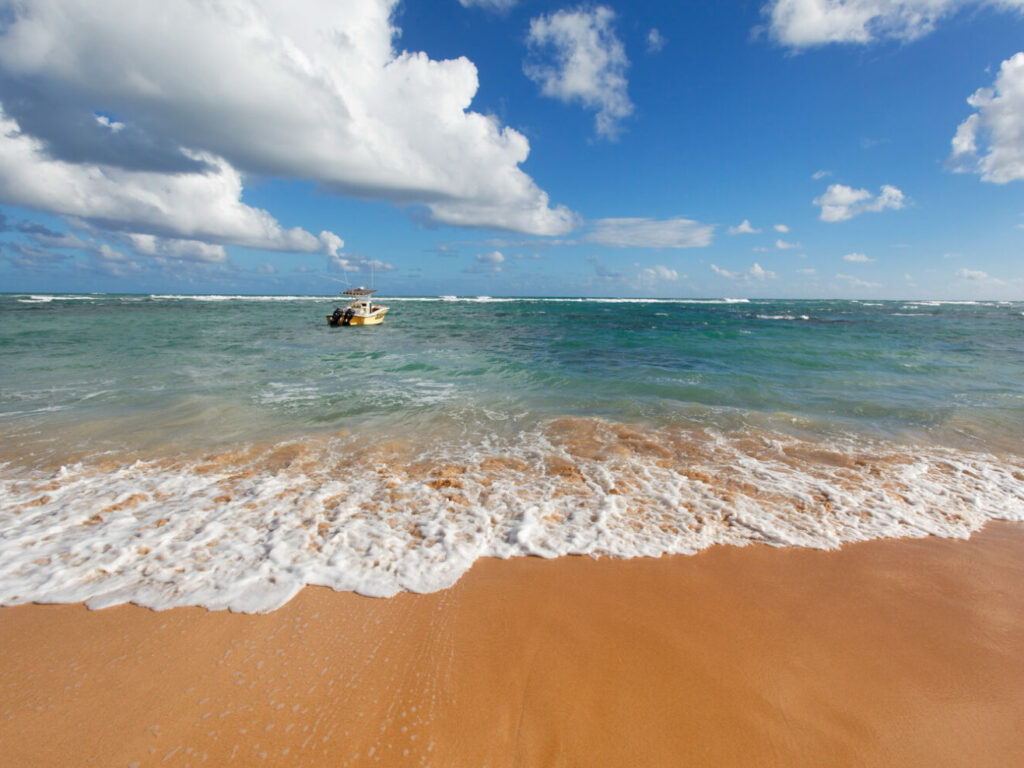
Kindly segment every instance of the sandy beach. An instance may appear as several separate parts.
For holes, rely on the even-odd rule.
[[[128,605],[92,612],[80,605],[27,605],[0,609],[0,764],[5,766],[364,765],[494,766],[1008,766],[1024,752],[1024,526],[994,523],[967,541],[937,539],[873,541],[832,552],[764,547],[718,547],[697,556],[627,560],[581,558],[482,560],[451,590],[379,600],[310,587],[280,610],[262,616],[190,608],[156,612]]]

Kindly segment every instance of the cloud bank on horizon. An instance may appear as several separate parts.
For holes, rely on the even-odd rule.
[[[504,280],[520,292],[559,280],[556,293],[595,290],[713,292],[731,284],[780,286],[825,294],[881,289],[899,292],[896,280],[835,273],[827,261],[896,272],[895,260],[863,256],[883,248],[907,248],[909,226],[892,223],[929,211],[928,184],[900,163],[871,161],[895,142],[922,144],[936,173],[995,190],[1024,179],[1024,51],[994,50],[969,87],[945,95],[951,104],[933,126],[946,148],[890,132],[826,146],[827,128],[794,142],[807,156],[772,157],[784,140],[754,134],[759,120],[715,122],[715,107],[729,99],[728,60],[742,52],[807,76],[823,63],[810,60],[823,47],[839,51],[894,43],[909,46],[975,15],[994,14],[1019,27],[1024,21],[1024,0],[769,0],[736,31],[728,53],[717,9],[671,14],[621,3],[537,5],[510,0],[449,0],[445,13],[459,15],[478,41],[417,18],[397,0],[311,0],[299,6],[279,0],[171,4],[150,0],[0,0],[0,205],[9,207],[0,231],[0,268],[27,284],[52,276],[107,275],[121,288],[159,279],[152,264],[226,284],[248,270],[247,286],[283,286],[301,272],[278,257],[316,256],[327,272],[387,271],[411,284],[425,272],[423,252],[464,260],[449,272],[467,281]],[[959,249],[956,258],[976,260],[946,269],[964,290],[1024,295],[1024,273],[992,276],[999,268]],[[746,145],[760,147],[763,166],[746,177],[772,177],[787,162],[809,186],[787,183],[784,196],[764,187],[757,203],[742,194],[745,172],[732,160]],[[381,203],[400,214],[391,234],[420,257],[367,255],[371,224],[352,210],[379,212]],[[939,269],[917,262],[900,270],[904,287],[917,286],[908,273]],[[746,66],[741,72],[764,93],[776,86]],[[719,30],[696,43],[700,23]],[[497,232],[523,238],[497,247]],[[418,42],[403,48],[405,22]],[[465,243],[452,229],[481,236]],[[888,245],[871,232],[893,232]],[[245,251],[259,258],[243,267]]]

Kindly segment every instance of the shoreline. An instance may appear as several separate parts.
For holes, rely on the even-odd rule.
[[[252,615],[181,608],[158,612],[129,605],[90,612],[81,605],[28,605],[0,608],[0,721],[1,765],[385,765],[488,766],[536,765],[1005,766],[1024,751],[1024,654],[1024,525],[992,522],[969,539],[886,539],[846,545],[840,551],[717,546],[693,556],[594,560],[587,557],[482,559],[448,591],[375,599],[311,586],[272,614]]]

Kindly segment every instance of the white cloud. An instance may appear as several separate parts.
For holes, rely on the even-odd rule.
[[[775,242],[776,249],[783,250],[793,249],[801,247],[799,243],[792,243],[785,241],[781,239],[777,239]]]
[[[626,74],[629,64],[624,48],[613,28],[614,12],[605,5],[588,9],[564,10],[532,19],[527,38],[533,58],[523,67],[526,75],[539,84],[544,95],[569,103],[580,102],[585,108],[596,110],[596,134],[613,140],[621,130],[621,121],[633,113],[633,105],[628,95]],[[553,60],[543,60],[544,53],[552,54]]]
[[[826,177],[831,176],[832,172],[825,169],[821,169],[813,173],[811,178],[815,180],[819,180]]]
[[[324,231],[320,233],[320,241],[325,252],[330,257],[336,257],[344,246],[344,241],[339,237],[333,233]]]
[[[650,53],[656,53],[661,51],[664,47],[667,41],[665,37],[656,28],[652,28],[647,35],[647,51]]]
[[[398,0],[308,0],[299,7],[284,0],[235,0],[229,4],[199,2],[176,5],[172,14],[161,0],[27,0],[9,8],[0,32],[0,88],[17,97],[3,100],[9,114],[30,135],[43,141],[51,157],[91,168],[111,166],[164,174],[173,185],[181,175],[195,176],[209,158],[214,158],[214,173],[256,174],[266,177],[311,180],[329,192],[425,206],[437,222],[554,235],[571,231],[578,219],[564,206],[552,207],[546,194],[519,167],[530,151],[525,136],[469,108],[478,87],[477,67],[465,57],[437,62],[423,53],[394,51],[393,42],[400,32],[391,21]],[[95,105],[116,114],[125,127],[115,132],[96,120]],[[92,134],[76,129],[81,123],[96,126]]]
[[[389,272],[394,271],[395,267],[391,264],[377,259],[365,259],[360,262],[360,271],[383,272]]]
[[[679,273],[675,270],[659,264],[651,268],[644,268],[642,275],[666,281],[677,281],[679,278]]]
[[[836,278],[847,282],[851,288],[878,288],[882,287],[882,284],[875,282],[869,282],[848,274],[837,273]]]
[[[713,263],[709,265],[713,272],[722,277],[729,279],[741,279],[742,277],[741,273],[733,272],[719,267]]]
[[[121,122],[113,121],[107,116],[97,114],[95,117],[97,123],[108,129],[113,133],[117,133],[125,128],[125,124]]]
[[[69,232],[58,234],[34,234],[33,239],[43,247],[54,249],[81,249],[88,248],[90,244],[79,237]]]
[[[222,263],[227,261],[227,255],[223,246],[195,240],[161,238],[146,234],[132,233],[125,236],[135,253],[150,256],[157,256],[171,259],[212,263]]]
[[[506,11],[515,6],[518,0],[458,0],[462,6],[467,8],[472,7],[479,7],[494,11]]]
[[[939,21],[967,7],[985,5],[1008,9],[1021,8],[1024,4],[1019,0],[772,0],[762,9],[769,19],[770,34],[780,43],[789,47],[798,48],[834,43],[866,43],[879,39],[888,38],[909,41],[930,33]]]
[[[20,270],[37,272],[46,271],[69,260],[69,255],[55,252],[51,250],[21,243],[4,243],[5,247],[0,249],[0,257]]]
[[[715,264],[710,265],[711,270],[720,276],[732,280],[746,282],[753,280],[777,279],[776,273],[766,270],[760,266],[760,264],[755,262],[750,269],[743,273],[730,271],[719,267]]]
[[[905,196],[903,192],[891,185],[883,185],[878,196],[874,197],[867,189],[856,189],[840,184],[831,184],[825,193],[814,200],[813,204],[821,207],[820,220],[828,222],[835,222],[847,220],[864,212],[877,212],[887,209],[899,210],[904,207]]]
[[[389,272],[395,269],[393,265],[377,260],[372,260],[361,254],[349,254],[341,253],[336,252],[328,252],[326,261],[328,271],[340,272],[344,273],[353,272],[370,274],[377,272]]]
[[[260,274],[277,274],[278,270],[274,265],[268,262],[258,265],[256,271]]]
[[[739,226],[730,226],[727,231],[729,235],[746,234],[756,234],[761,232],[762,230],[753,227],[748,219],[744,219]]]
[[[1024,52],[1020,52],[1003,62],[992,87],[979,89],[966,101],[977,110],[960,124],[952,140],[952,161],[956,170],[979,173],[984,181],[1002,184],[1010,181],[1024,179]]]
[[[693,220],[678,217],[670,219],[660,220],[647,218],[615,218],[601,219],[594,222],[594,230],[583,239],[588,242],[617,247],[677,248],[703,247],[711,244],[714,226],[705,225]]]
[[[991,287],[1002,287],[1007,285],[1007,282],[999,278],[991,276],[986,271],[965,268],[961,268],[955,273],[957,278],[961,280],[982,284]]]
[[[958,270],[956,274],[958,278],[969,280],[985,280],[989,279],[989,275],[985,271],[963,268]]]
[[[488,253],[478,254],[475,257],[475,262],[464,268],[462,271],[469,274],[481,274],[496,275],[506,271],[504,255],[497,251]]]
[[[90,257],[89,268],[94,271],[117,277],[126,277],[141,271],[141,266],[134,260],[104,243],[90,251]]]
[[[813,275],[817,273],[817,270],[814,268],[802,268],[797,270],[797,274],[809,275]]]
[[[787,233],[791,230],[787,225],[783,224],[777,224],[773,227],[776,232],[782,233]]]
[[[281,251],[314,251],[320,248],[320,238],[300,228],[285,229],[267,212],[241,203],[242,184],[240,175],[225,160],[206,154],[192,154],[206,165],[206,172],[175,174],[131,170],[85,163],[71,163],[49,157],[41,141],[21,132],[17,123],[0,111],[0,199],[9,203],[84,219],[117,230],[148,230],[147,234],[219,244],[224,243]]]
[[[846,254],[842,257],[844,261],[854,263],[868,263],[876,261],[865,254],[853,252]]]

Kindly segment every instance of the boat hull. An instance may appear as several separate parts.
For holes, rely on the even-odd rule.
[[[382,323],[389,308],[383,308],[368,315],[361,315],[357,314],[352,316],[347,324],[351,326],[378,325]],[[339,319],[337,322],[331,314],[326,316],[328,325],[332,327],[337,327],[347,325]]]
[[[387,312],[386,309],[367,316],[356,315],[351,318],[350,325],[377,325],[382,323]]]

